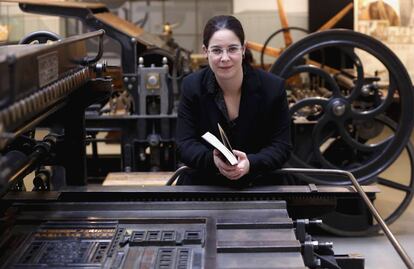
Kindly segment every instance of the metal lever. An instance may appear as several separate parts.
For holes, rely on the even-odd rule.
[[[396,238],[392,233],[368,197],[363,190],[361,186],[351,172],[346,171],[337,169],[319,169],[297,168],[285,168],[278,170],[278,172],[285,173],[294,173],[317,174],[327,174],[340,175],[348,177],[351,181],[358,193],[362,198],[377,221],[380,225],[382,229],[393,246],[405,264],[409,269],[414,269],[414,263]]]
[[[100,29],[89,36],[91,37],[98,36],[99,38],[98,52],[96,56],[94,57],[85,57],[83,60],[83,61],[82,65],[87,66],[88,66],[95,63],[99,61],[103,54],[103,40],[105,32],[103,29]]]

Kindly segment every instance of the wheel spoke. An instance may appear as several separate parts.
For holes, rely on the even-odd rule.
[[[292,68],[288,75],[288,77],[292,77],[294,75],[301,73],[308,73],[316,75],[320,77],[325,80],[325,82],[329,85],[328,89],[332,91],[333,96],[341,96],[340,90],[338,85],[337,83],[330,74],[321,68],[318,67],[314,65],[308,64],[306,65],[299,65]]]
[[[343,125],[343,123],[337,123],[338,129],[341,136],[348,145],[360,151],[365,152],[371,152],[377,150],[381,150],[385,148],[392,140],[394,136],[389,137],[383,141],[377,144],[364,144],[359,142],[353,138],[351,136],[347,131]]]
[[[295,103],[289,110],[290,117],[294,116],[294,113],[305,107],[317,105],[319,105],[325,109],[325,107],[328,101],[328,99],[319,97],[315,97],[313,98],[309,98],[301,100]]]
[[[394,92],[396,91],[397,86],[394,79],[391,79],[390,83],[388,87],[388,92],[386,97],[380,105],[371,110],[368,110],[360,112],[355,110],[352,110],[351,115],[354,119],[370,119],[375,117],[385,112],[388,107],[393,101],[394,96]]]
[[[391,180],[380,177],[378,177],[377,180],[379,184],[395,189],[406,192],[406,193],[410,193],[414,191],[412,187],[411,186],[407,186],[396,182]]]
[[[320,150],[321,142],[324,141],[322,134],[324,128],[329,121],[325,118],[322,119],[318,121],[318,122],[313,129],[312,133],[313,149],[313,153],[317,160],[321,163],[323,167],[335,169],[336,167],[324,158],[324,157]]]
[[[351,59],[356,68],[357,76],[357,78],[351,93],[349,97],[348,95],[347,101],[351,101],[358,97],[364,84],[364,69],[361,61],[359,57],[353,50],[353,48],[347,47],[340,47],[341,51],[344,51],[346,55],[348,55]]]

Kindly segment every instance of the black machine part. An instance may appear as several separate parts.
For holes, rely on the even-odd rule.
[[[357,180],[351,172],[341,170],[327,169],[317,169],[295,168],[285,168],[280,170],[281,173],[292,173],[315,174],[325,174],[340,175],[345,177],[349,179],[359,194],[382,229],[398,254],[402,260],[409,269],[414,269],[414,263],[396,238],[391,231],[373,204],[370,200]]]
[[[292,139],[294,146],[294,151],[286,166],[291,167],[334,169],[340,169],[352,172],[360,184],[376,183],[403,193],[404,197],[401,203],[385,220],[389,224],[396,220],[406,209],[413,197],[414,189],[413,170],[411,173],[408,185],[389,179],[381,178],[380,174],[393,164],[405,148],[408,153],[412,168],[414,167],[412,146],[409,141],[413,125],[414,101],[412,83],[406,69],[396,55],[382,43],[374,38],[357,32],[341,29],[336,29],[311,34],[287,48],[272,66],[271,72],[285,78],[287,89],[292,91],[303,86],[311,88],[297,90],[302,97],[290,106],[290,114],[292,118]],[[301,182],[334,185],[349,185],[349,181],[331,176],[309,175],[298,175],[294,177]],[[312,55],[323,54],[325,49],[337,49],[340,66],[328,66],[324,63],[315,61]],[[359,56],[367,54],[383,65],[384,75],[374,77],[366,75],[369,65],[364,66],[364,58]],[[372,233],[378,230],[378,225],[356,231],[342,230],[328,225],[323,226],[329,231],[339,235],[354,236]],[[327,94],[312,96],[306,95],[312,88],[321,89]],[[386,127],[391,134],[384,138],[380,135]],[[307,76],[308,80],[307,85],[302,79]]]
[[[41,44],[46,43],[49,41],[56,41],[61,39],[61,37],[57,34],[53,32],[49,31],[44,31],[40,30],[42,31],[37,31],[30,33],[22,38],[19,42],[19,44]]]
[[[313,158],[317,160],[319,168],[342,169],[352,172],[360,183],[371,183],[376,176],[392,164],[400,154],[408,141],[413,126],[414,120],[412,116],[414,112],[412,82],[402,63],[392,51],[376,39],[360,33],[348,30],[329,30],[311,34],[292,45],[284,51],[271,68],[271,72],[287,79],[301,73],[307,73],[321,77],[332,92],[332,96],[328,98],[307,98],[298,102],[291,107],[291,116],[302,107],[317,105],[324,109],[312,131]],[[354,48],[367,52],[377,58],[386,68],[389,74],[388,94],[380,103],[368,110],[359,110],[353,107],[353,102],[363,95],[365,74],[361,59],[354,52]],[[345,96],[340,92],[340,87],[329,72],[325,69],[311,64],[303,64],[304,58],[312,52],[318,51],[327,47],[338,47],[353,60],[357,74],[352,91],[349,95]],[[400,115],[395,127],[395,134],[378,144],[371,145],[357,140],[352,137],[347,128],[351,120],[362,120],[373,119],[386,112],[393,102],[394,96],[397,92],[399,95]],[[319,148],[324,138],[323,128],[328,124],[333,124],[335,130],[348,145],[362,152],[374,153],[370,159],[352,166],[344,167],[337,167],[324,158]],[[346,185],[350,182],[340,180],[336,181],[315,177],[307,177],[306,181],[322,184]],[[287,164],[292,167],[313,167],[294,154]]]
[[[398,206],[388,215],[383,215],[385,222],[389,225],[396,221],[404,212],[408,207],[414,195],[414,148],[410,140],[405,146],[405,150],[408,156],[409,161],[411,165],[409,180],[408,185],[403,184],[384,177],[385,176],[377,176],[376,179],[377,184],[390,188],[401,193],[402,193],[403,197]],[[379,231],[380,227],[379,224],[375,224],[366,228],[361,228],[357,230],[351,230],[345,229],[334,224],[330,224],[327,222],[320,226],[325,230],[331,233],[336,234],[343,236],[362,236],[372,234],[374,234]],[[395,131],[396,126],[394,121],[389,118],[385,116],[380,116],[377,120],[386,126]],[[342,214],[343,220],[341,221],[346,222],[351,221],[352,216],[347,220],[346,214]]]
[[[49,201],[49,203],[35,202],[14,205],[16,215],[10,210],[10,217],[25,221],[18,221],[8,228],[8,232],[0,243],[0,247],[3,251],[0,256],[1,268],[41,267],[89,268],[93,267],[108,268],[136,268],[294,268],[304,268],[313,261],[318,262],[312,250],[307,252],[307,260],[303,260],[302,249],[304,244],[295,238],[293,221],[288,217],[285,201],[259,201],[229,202],[223,203],[219,201],[167,202],[129,202],[127,207],[122,203],[107,202],[104,208],[101,203],[87,202],[66,203]],[[93,216],[94,220],[88,219]]]

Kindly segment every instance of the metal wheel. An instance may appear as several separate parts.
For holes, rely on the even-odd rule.
[[[412,82],[404,66],[393,52],[377,40],[366,35],[348,30],[329,30],[312,34],[293,44],[283,52],[271,68],[271,72],[286,79],[286,87],[290,97],[290,114],[292,118],[292,137],[294,151],[286,166],[291,167],[343,169],[352,172],[361,184],[377,183],[381,187],[387,187],[403,195],[401,203],[384,218],[389,225],[396,220],[408,206],[413,197],[414,187],[414,149],[409,140],[413,125],[414,101]],[[369,223],[360,227],[350,227],[342,224],[356,222],[367,217],[366,212],[356,213],[339,210],[326,219],[322,228],[332,233],[344,236],[355,236],[364,235],[378,231],[379,227],[375,224]],[[399,157],[404,148],[408,154],[411,166],[409,184],[402,184],[394,179],[383,178],[379,175],[387,170]],[[313,60],[312,55],[326,49],[337,48],[340,65],[328,66]],[[351,185],[348,181],[341,178],[318,176],[301,176],[296,177],[298,181],[327,185]],[[339,219],[341,223],[335,222],[334,218]],[[386,197],[380,193],[378,197]],[[389,128],[388,133],[383,130]]]
[[[382,172],[395,161],[407,143],[412,129],[414,117],[414,110],[412,84],[407,71],[394,53],[377,40],[363,34],[348,30],[330,30],[312,34],[293,44],[280,56],[271,68],[271,72],[285,78],[287,82],[287,89],[291,91],[296,87],[306,87],[305,92],[316,92],[315,97],[311,94],[306,95],[291,106],[290,113],[295,124],[292,129],[294,148],[294,152],[287,166],[311,168],[338,168],[352,172],[361,184],[368,184],[374,181],[376,176]],[[368,128],[376,117],[385,114],[394,115],[396,125],[394,134],[374,143],[370,143],[370,138],[375,137],[379,131]],[[316,63],[309,58],[309,54],[331,47],[339,48],[344,59],[345,66],[331,67]],[[366,77],[367,68],[363,64],[361,56],[370,56],[381,65],[381,77]],[[321,184],[338,185],[347,185],[350,183],[341,179],[311,176],[307,177],[303,176],[304,181]],[[326,149],[334,147],[332,140],[336,141],[336,155]],[[302,137],[297,135],[301,128],[308,129]],[[352,73],[353,77],[348,78],[345,71]],[[349,156],[341,155],[341,152],[347,152]],[[320,92],[324,93],[322,98]]]
[[[392,208],[388,209],[387,212],[381,212],[385,222],[389,225],[398,219],[408,207],[414,195],[414,148],[411,142],[406,143],[405,150],[404,150],[400,157],[402,156],[405,152],[409,161],[410,168],[408,177],[404,180],[398,179],[393,179],[385,178],[386,171],[375,178],[375,182],[382,191],[376,195],[376,205],[379,210],[382,211],[381,203],[387,207],[391,206]],[[368,224],[364,227],[355,227],[351,229],[348,224],[354,221],[358,218],[361,219],[366,218],[365,210],[360,214],[357,212],[342,212],[339,210],[326,218],[322,217],[324,220],[321,228],[331,233],[342,236],[358,236],[372,234],[380,231],[380,226],[377,224],[370,225]],[[396,123],[389,118],[381,115],[376,121],[390,129],[391,132],[396,130]],[[388,203],[384,197],[391,194],[394,198],[401,197],[398,201],[396,206]],[[340,219],[344,226],[338,225],[338,221],[334,224],[329,221],[333,219]],[[386,187],[388,189],[388,195]]]
[[[276,36],[281,33],[283,33],[291,30],[295,30],[308,34],[309,32],[308,30],[300,27],[285,27],[287,28],[282,28],[272,33],[266,40],[261,51],[260,58],[260,62],[262,69],[265,69],[264,62],[264,57],[265,51],[271,40]]]
[[[31,33],[30,33],[24,37],[19,41],[19,44],[43,44],[52,41],[56,41],[61,39],[61,37],[57,34],[53,32],[49,31],[36,31]]]

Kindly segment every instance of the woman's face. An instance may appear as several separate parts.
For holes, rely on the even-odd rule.
[[[242,61],[245,48],[244,48],[243,44],[241,44],[239,39],[233,31],[226,29],[222,29],[215,32],[210,39],[207,49],[204,45],[203,47],[204,53],[208,58],[209,64],[215,75],[217,79],[224,80],[231,79],[242,72]]]

